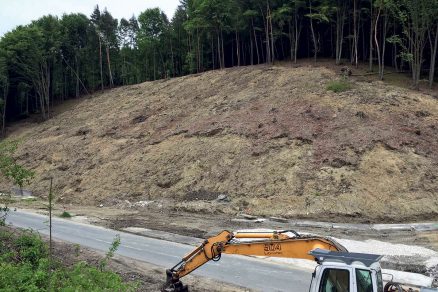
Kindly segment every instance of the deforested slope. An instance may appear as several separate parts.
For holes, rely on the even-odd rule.
[[[131,202],[152,200],[163,202],[164,206],[202,212],[245,212],[263,215],[316,218],[321,220],[350,217],[363,221],[428,219],[438,215],[438,101],[431,96],[385,85],[381,82],[353,82],[352,89],[342,93],[334,93],[326,89],[328,81],[339,78],[335,72],[324,68],[303,67],[297,68],[257,66],[224,70],[118,88],[84,99],[72,108],[41,124],[34,124],[12,133],[10,137],[23,139],[18,152],[23,163],[37,172],[37,178],[30,187],[37,195],[46,195],[49,177],[54,176],[59,201],[66,203],[115,205],[127,200]],[[213,202],[221,193],[232,201],[225,203]]]

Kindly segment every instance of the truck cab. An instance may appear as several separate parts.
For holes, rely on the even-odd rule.
[[[310,252],[315,258],[318,264],[315,270],[312,274],[312,281],[309,292],[384,292],[381,268],[379,262],[382,256],[376,255],[356,253],[332,252],[320,249],[317,249]]]

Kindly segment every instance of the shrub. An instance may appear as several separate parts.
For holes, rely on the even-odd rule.
[[[14,292],[15,291],[35,291],[33,292],[53,291],[136,291],[137,287],[137,283],[124,283],[122,278],[117,274],[113,272],[99,269],[84,262],[80,262],[70,267],[65,267],[59,262],[52,263],[50,266],[51,274],[49,274],[49,262],[47,245],[40,237],[37,233],[30,231],[25,231],[17,235],[0,228],[0,291]],[[109,253],[116,248],[114,244]]]
[[[343,79],[340,80],[330,81],[327,85],[326,89],[333,92],[338,93],[346,91],[350,89],[351,89],[351,85],[347,80]]]
[[[59,216],[62,218],[71,218],[72,216],[69,212],[65,211]]]

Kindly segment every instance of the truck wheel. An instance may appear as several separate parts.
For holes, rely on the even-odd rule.
[[[390,282],[386,284],[384,288],[384,292],[403,292],[403,290],[399,284],[398,283],[394,283]]]

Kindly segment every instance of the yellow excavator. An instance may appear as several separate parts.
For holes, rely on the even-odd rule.
[[[180,262],[166,272],[167,280],[162,289],[163,292],[188,292],[188,287],[182,283],[180,279],[210,261],[219,261],[222,254],[233,254],[253,256],[281,257],[286,258],[315,260],[318,264],[312,274],[312,281],[308,292],[386,292],[395,291],[400,292],[405,291],[399,284],[390,282],[383,286],[381,267],[379,261],[382,256],[378,255],[347,252],[346,248],[331,238],[307,234],[300,234],[292,230],[283,230],[270,232],[235,232],[223,231],[217,235],[206,240],[191,252],[182,258]]]

